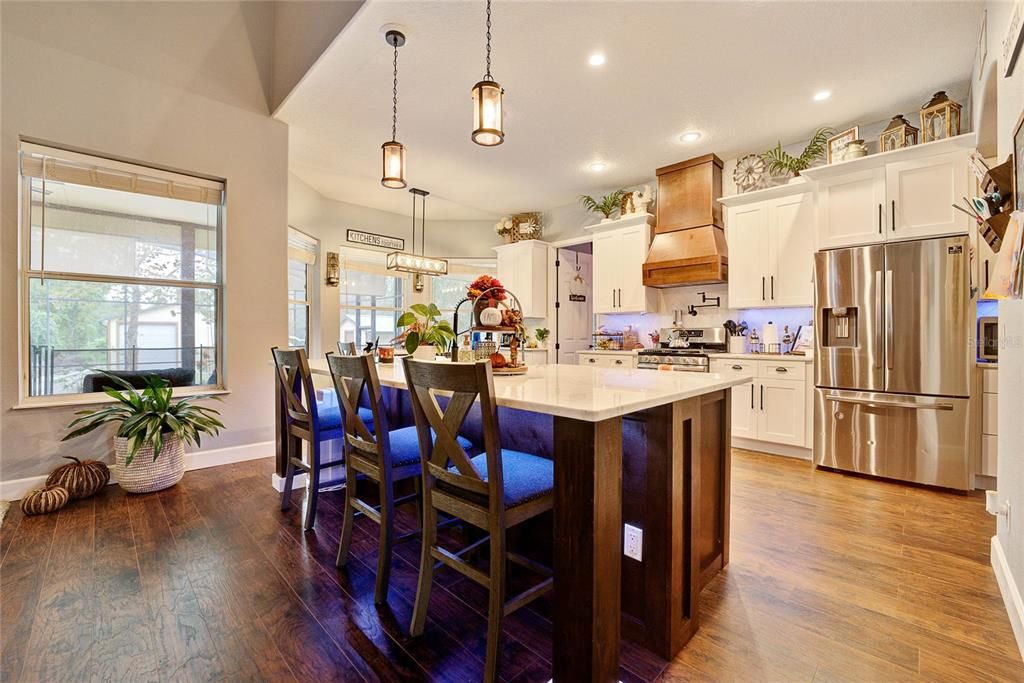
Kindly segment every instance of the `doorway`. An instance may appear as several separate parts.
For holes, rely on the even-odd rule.
[[[592,242],[587,242],[557,249],[556,271],[555,362],[563,364],[577,364],[579,352],[591,347],[593,328],[592,273]]]

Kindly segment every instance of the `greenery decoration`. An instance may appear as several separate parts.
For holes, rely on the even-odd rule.
[[[536,328],[535,333],[538,342],[542,343],[549,337],[550,331],[548,328]]]
[[[160,454],[165,438],[170,435],[177,436],[184,443],[199,446],[201,433],[217,435],[224,425],[218,418],[219,411],[194,404],[198,401],[210,398],[221,400],[217,396],[203,395],[192,396],[173,402],[173,390],[168,381],[156,376],[146,376],[146,387],[140,391],[123,379],[100,370],[92,370],[102,374],[113,383],[123,387],[120,391],[106,386],[104,393],[118,401],[115,405],[93,410],[76,411],[78,417],[67,426],[72,431],[61,440],[66,441],[88,433],[107,423],[118,424],[116,436],[128,439],[129,453],[124,466],[129,466],[140,448],[152,444],[154,462]]]
[[[606,219],[611,217],[612,213],[620,209],[622,197],[624,196],[625,190],[619,189],[604,196],[597,200],[588,195],[579,195],[579,202],[589,211],[596,213],[601,213]]]
[[[804,150],[799,156],[794,156],[783,150],[780,140],[776,147],[760,155],[767,164],[769,172],[773,175],[779,175],[792,174],[796,176],[826,155],[828,139],[836,133],[831,127],[824,127],[817,130],[811,138]]]
[[[397,325],[408,329],[397,339],[403,340],[407,353],[412,354],[421,345],[433,345],[439,348],[446,348],[453,342],[456,336],[455,332],[448,321],[441,318],[441,312],[433,302],[429,304],[415,304],[398,319]]]

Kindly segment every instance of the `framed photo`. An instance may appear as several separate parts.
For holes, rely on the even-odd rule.
[[[853,141],[859,139],[859,126],[854,126],[827,139],[827,163],[830,164],[842,160],[847,145]]]
[[[1012,135],[1014,162],[1013,160],[1014,178],[1014,205],[1016,210],[1024,210],[1024,111],[1022,111]]]
[[[1013,7],[1006,36],[1003,38],[1001,63],[1005,66],[1004,77],[1008,78],[1012,76],[1020,56],[1024,48],[1024,0],[1016,0]]]

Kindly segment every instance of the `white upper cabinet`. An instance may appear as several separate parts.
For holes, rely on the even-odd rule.
[[[594,226],[593,245],[593,282],[594,314],[652,312],[657,310],[657,290],[643,286],[642,269],[650,243],[650,227],[646,222],[623,228],[600,231],[601,225]]]
[[[548,244],[537,240],[527,240],[495,247],[497,258],[497,276],[501,283],[519,299],[524,317],[529,318],[547,318]]]
[[[815,220],[813,192],[805,184],[768,190],[769,198],[758,199],[766,195],[758,192],[727,198],[726,232],[729,254],[728,304],[730,308],[748,308],[772,306],[809,306],[813,304],[812,268],[815,245]]]
[[[825,249],[878,242],[885,240],[885,168],[875,168],[823,180],[818,183],[818,247]]]
[[[802,175],[816,184],[817,200],[818,248],[824,249],[965,233],[970,230],[970,219],[952,207],[968,195],[970,175],[968,159],[977,139],[973,132],[955,137],[805,170]]]
[[[968,176],[967,156],[960,151],[908,161],[888,164],[885,169],[886,177],[886,193],[889,211],[888,240],[910,239],[967,232],[969,228],[969,217],[954,209],[952,205],[962,203],[962,198],[967,196]]]

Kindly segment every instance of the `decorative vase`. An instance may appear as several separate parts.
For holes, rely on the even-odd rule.
[[[114,472],[120,486],[125,490],[132,493],[144,493],[158,491],[172,486],[182,479],[185,469],[184,446],[180,438],[172,434],[165,434],[158,459],[153,460],[153,446],[148,444],[138,450],[130,465],[125,465],[129,452],[129,439],[122,437],[115,437],[115,457]]]
[[[854,140],[847,144],[843,154],[843,160],[848,160],[865,157],[868,153],[867,147],[864,140]]]
[[[486,327],[496,327],[500,325],[502,321],[502,316],[501,312],[498,308],[488,307],[480,310],[479,316],[480,324]]]
[[[419,360],[434,361],[436,354],[436,349],[434,345],[428,344],[419,344],[411,356],[415,359]]]

